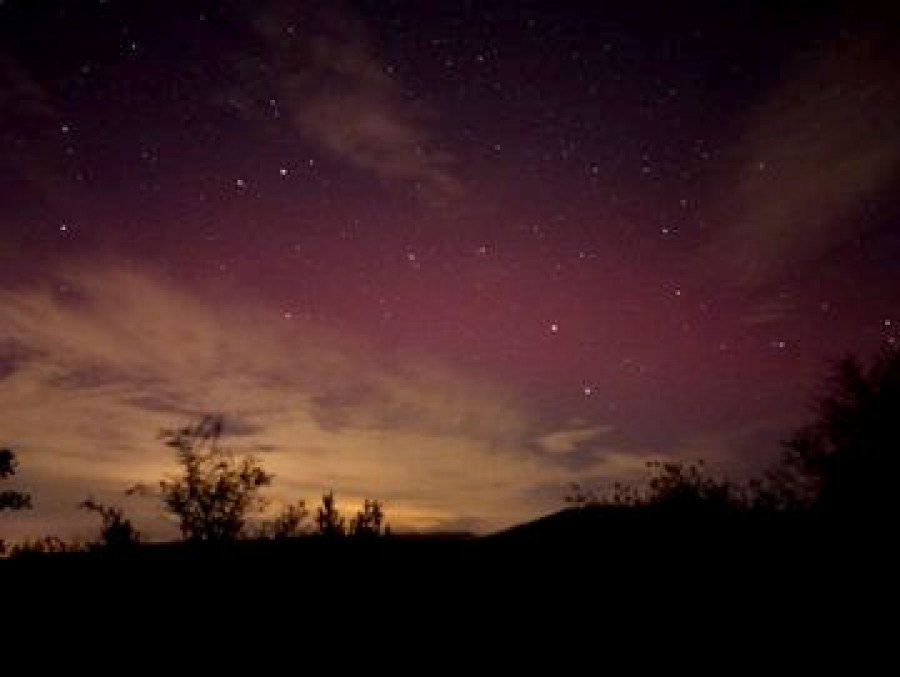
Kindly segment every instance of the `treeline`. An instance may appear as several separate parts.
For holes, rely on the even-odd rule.
[[[324,538],[377,538],[390,534],[382,502],[366,498],[361,509],[348,519],[339,509],[333,491],[326,492],[312,516],[303,500],[288,505],[270,519],[253,519],[264,514],[271,500],[262,494],[264,489],[272,484],[273,478],[254,456],[237,452],[221,445],[223,422],[219,417],[205,417],[196,424],[162,431],[161,438],[177,455],[180,473],[177,477],[162,478],[156,485],[138,484],[128,489],[127,494],[151,496],[159,501],[165,513],[178,523],[183,540],[187,542],[232,542],[244,539],[283,539],[304,536],[316,536]],[[91,542],[67,542],[54,536],[18,543],[7,549],[0,540],[0,552],[14,556],[27,554],[99,550],[122,552],[141,545],[141,534],[121,508],[88,498],[78,506],[99,516],[102,526],[98,538]],[[32,506],[30,496],[13,491],[0,494],[2,508],[27,509]],[[0,476],[6,478],[14,474],[16,468],[15,455],[4,449],[0,454]]]
[[[820,387],[820,393],[813,403],[813,420],[785,440],[779,460],[760,476],[744,483],[713,476],[702,461],[694,463],[671,461],[650,461],[647,481],[639,485],[615,484],[609,492],[573,484],[565,500],[574,507],[629,507],[662,514],[695,516],[739,514],[769,517],[809,517],[834,523],[839,521],[879,528],[895,518],[900,448],[900,351],[889,345],[868,366],[851,356],[837,362]]]
[[[900,351],[888,346],[867,366],[851,356],[838,362],[827,377],[814,404],[814,419],[784,442],[780,459],[760,477],[743,483],[717,477],[701,462],[653,461],[648,464],[649,476],[640,484],[617,484],[608,492],[574,484],[565,499],[572,509],[592,508],[659,521],[673,518],[695,520],[735,516],[761,518],[766,525],[798,518],[829,524],[841,523],[879,530],[894,521],[897,473],[900,456]],[[220,418],[208,417],[194,424],[161,432],[161,440],[176,453],[181,473],[150,485],[135,485],[128,493],[154,497],[179,526],[184,542],[233,542],[246,539],[286,539],[300,536],[374,538],[390,535],[381,502],[369,499],[349,520],[339,511],[333,492],[326,492],[312,515],[303,500],[289,505],[273,518],[261,519],[270,503],[263,493],[274,479],[252,455],[239,454],[221,445],[223,427]],[[79,507],[98,515],[102,523],[99,538],[93,543],[67,543],[52,537],[14,545],[7,554],[95,549],[122,552],[141,543],[141,535],[119,507],[108,506],[88,498]],[[31,496],[10,490],[0,492],[0,510],[30,509]],[[9,479],[16,471],[16,458],[10,450],[0,450],[0,479]]]

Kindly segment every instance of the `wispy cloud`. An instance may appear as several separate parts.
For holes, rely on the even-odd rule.
[[[537,446],[545,452],[553,454],[569,454],[578,450],[589,444],[595,445],[600,439],[612,431],[613,427],[608,425],[594,426],[588,425],[582,422],[574,422],[571,426],[562,429],[549,432],[538,438]]]
[[[452,170],[452,156],[438,148],[429,126],[435,115],[425,107],[412,101],[377,53],[362,20],[348,7],[338,4],[270,2],[257,14],[254,26],[261,53],[243,58],[241,66],[244,93],[261,100],[272,92],[271,101],[281,117],[286,118],[306,139],[333,156],[381,179],[412,183],[428,194],[443,196],[457,192],[461,185]]]
[[[550,507],[525,500],[532,484],[552,482],[564,486],[574,471],[554,459],[560,451],[603,431],[597,428],[555,433],[517,401],[516,394],[499,385],[423,361],[379,365],[348,340],[282,320],[279,314],[236,299],[215,303],[155,276],[98,263],[49,276],[45,285],[0,290],[0,345],[6,365],[0,385],[0,429],[4,443],[20,451],[24,479],[34,490],[37,510],[19,519],[23,531],[70,531],[80,525],[73,505],[88,493],[122,503],[122,491],[134,482],[154,480],[175,469],[170,452],[155,439],[158,429],[183,423],[204,412],[217,412],[226,416],[226,432],[243,448],[264,452],[266,465],[277,475],[277,489],[283,498],[310,497],[331,486],[351,503],[369,495],[385,499],[393,519],[402,526],[425,528],[478,518],[486,529],[532,516]],[[152,534],[160,529],[154,506],[128,503]],[[539,438],[546,453],[534,453]]]
[[[423,359],[386,360],[345,336],[323,331],[313,324],[290,321],[256,301],[192,290],[148,272],[96,262],[47,274],[43,284],[0,289],[0,442],[20,452],[23,480],[36,499],[35,511],[2,518],[7,536],[42,533],[87,534],[94,528],[74,507],[86,494],[124,505],[150,535],[174,534],[151,501],[123,497],[124,490],[136,482],[151,482],[176,469],[171,452],[156,439],[159,429],[186,423],[205,413],[223,414],[230,443],[263,456],[267,468],[276,474],[275,500],[311,499],[332,487],[350,508],[367,496],[384,499],[395,526],[426,529],[468,524],[489,531],[560,507],[566,486],[573,481],[599,482],[642,477],[646,459],[713,453],[726,458],[736,441],[714,436],[700,444],[673,440],[670,449],[634,449],[611,424],[581,419],[548,420],[522,402],[518,394],[505,385]]]
[[[703,255],[706,263],[742,286],[753,288],[773,282],[822,257],[866,229],[865,219],[859,218],[867,201],[876,199],[897,180],[900,167],[900,130],[896,112],[900,107],[900,76],[893,36],[857,36],[824,44],[816,51],[800,56],[785,69],[784,83],[769,91],[758,107],[747,115],[742,135],[731,152],[725,152],[714,191],[720,197],[712,239]]]

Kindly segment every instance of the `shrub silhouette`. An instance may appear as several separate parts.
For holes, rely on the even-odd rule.
[[[374,537],[385,535],[388,529],[384,523],[384,514],[382,505],[379,501],[366,499],[362,510],[358,511],[356,517],[351,521],[350,528],[350,533],[355,536],[364,537]]]
[[[283,539],[301,536],[307,534],[306,521],[309,514],[304,501],[300,500],[294,504],[287,506],[275,519],[264,521],[259,532],[260,537],[265,538]]]
[[[900,449],[900,350],[889,348],[882,351],[868,368],[852,356],[837,362],[832,373],[825,382],[815,406],[816,420],[795,433],[786,443],[782,463],[769,477],[782,506],[810,509],[830,516],[859,517],[877,521],[888,517],[893,510]]]
[[[645,495],[639,488],[631,484],[615,481],[611,490],[604,492],[574,481],[568,485],[568,490],[564,495],[564,502],[572,507],[608,506],[623,507],[633,507],[639,505],[644,499]]]
[[[746,507],[746,492],[744,488],[727,480],[714,477],[707,470],[704,462],[660,461],[648,461],[645,466],[649,475],[643,486],[615,482],[611,492],[603,493],[577,483],[571,484],[564,502],[577,507],[599,506],[637,508],[654,508],[671,515],[703,512],[736,510]]]
[[[652,505],[673,513],[688,513],[716,511],[725,512],[744,507],[744,493],[741,488],[727,480],[714,477],[707,471],[704,461],[700,460],[692,463],[654,461],[648,462],[647,466],[651,473],[648,496],[643,500],[647,504]]]
[[[262,489],[272,483],[272,476],[264,471],[253,456],[239,456],[221,447],[222,421],[215,417],[205,417],[199,423],[181,428],[162,431],[161,436],[167,445],[175,449],[182,472],[180,477],[160,480],[158,492],[166,511],[178,519],[182,535],[185,539],[204,541],[224,541],[237,539],[243,534],[248,517],[263,510],[268,502],[261,494]],[[137,485],[130,492],[151,493],[144,485]]]
[[[69,543],[56,536],[44,536],[46,537],[37,538],[16,543],[10,550],[10,556],[14,558],[19,558],[59,553],[80,552],[84,550],[83,544],[78,542],[73,542]]]
[[[350,521],[348,527],[344,517],[339,510],[332,490],[322,496],[322,503],[316,512],[316,520],[317,534],[321,536],[330,537],[350,536],[368,538],[388,535],[391,531],[385,522],[383,506],[379,500],[365,499],[363,506]]]
[[[333,491],[330,491],[322,496],[322,505],[317,509],[316,516],[316,522],[318,534],[327,537],[336,537],[345,535],[346,531],[345,526],[345,520],[337,508]]]
[[[107,506],[92,499],[87,499],[78,506],[88,511],[96,513],[102,518],[102,529],[99,543],[100,547],[110,550],[123,550],[131,548],[140,543],[140,534],[134,527],[130,520],[125,517],[122,509],[111,506]]]
[[[322,504],[316,510],[316,525],[319,535],[332,537],[337,536],[343,536],[347,533],[344,524],[344,519],[337,507],[337,503],[334,497],[334,492],[330,491],[322,496]]]

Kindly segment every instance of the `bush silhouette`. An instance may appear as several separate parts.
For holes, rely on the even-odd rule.
[[[358,511],[356,516],[351,522],[350,529],[350,533],[355,536],[364,537],[377,537],[385,534],[387,530],[384,520],[384,514],[382,506],[379,501],[366,499],[362,510]]]
[[[122,509],[111,506],[107,506],[92,499],[87,499],[78,506],[88,511],[96,513],[102,518],[102,529],[99,543],[100,547],[110,550],[122,550],[134,547],[140,543],[140,534],[129,520],[125,517]]]
[[[287,506],[275,519],[264,521],[259,531],[260,537],[265,538],[283,539],[301,536],[307,534],[306,523],[309,514],[304,501],[300,500],[294,504]]]
[[[46,536],[44,537],[21,541],[15,544],[10,550],[10,556],[14,558],[23,558],[51,554],[79,552],[84,550],[83,544],[76,542],[67,542],[56,536]]]
[[[322,500],[322,505],[317,509],[316,518],[317,529],[319,535],[327,537],[336,537],[346,535],[345,520],[337,508],[333,490],[323,495]]]
[[[205,417],[199,423],[181,428],[162,431],[161,436],[167,445],[175,449],[182,469],[181,477],[160,480],[158,492],[166,511],[178,519],[182,535],[186,540],[224,541],[237,539],[243,534],[248,518],[264,509],[268,501],[261,495],[262,489],[271,484],[272,476],[264,471],[253,456],[239,456],[221,447],[222,421],[215,417]],[[152,493],[145,485],[137,485],[130,492]]]
[[[643,485],[634,485],[616,481],[611,492],[602,493],[577,483],[571,484],[564,502],[576,507],[602,506],[624,508],[650,508],[671,515],[733,511],[746,507],[746,492],[744,488],[727,480],[714,477],[708,471],[703,461],[689,462],[656,460],[645,463],[649,476]]]
[[[727,512],[744,507],[744,494],[741,488],[725,479],[717,478],[709,474],[703,460],[692,463],[653,461],[646,464],[651,473],[648,496],[644,499],[644,503],[658,507],[672,513]]]

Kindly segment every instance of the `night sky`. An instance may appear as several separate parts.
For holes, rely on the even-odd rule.
[[[121,505],[149,535],[174,535],[151,500],[122,496],[126,488],[176,469],[157,432],[211,412],[224,415],[231,445],[253,451],[275,475],[274,505],[334,489],[348,509],[367,496],[384,499],[389,522],[404,528],[491,530],[559,508],[569,481],[598,485],[639,476],[649,458],[700,459],[732,477],[748,477],[778,455],[778,442],[809,417],[809,401],[830,360],[850,351],[865,357],[898,335],[900,287],[900,55],[897,18],[875,2],[569,2],[0,0],[0,445],[17,451],[20,486],[34,493],[35,510],[2,517],[4,533],[79,535],[96,526],[74,506],[89,495]]]

